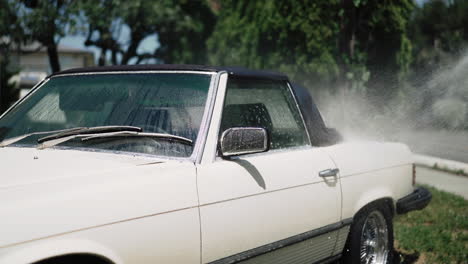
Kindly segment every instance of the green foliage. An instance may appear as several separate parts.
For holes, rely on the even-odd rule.
[[[183,1],[179,1],[179,7],[176,14],[172,15],[172,20],[161,20],[157,29],[158,38],[160,45],[155,54],[156,58],[166,63],[202,64],[207,64],[207,57],[206,42],[213,30],[216,23],[216,18],[213,12],[208,5],[206,1],[194,1],[187,0]]]
[[[342,80],[349,85],[337,84],[359,90],[367,90],[366,83],[372,79],[374,85],[382,79],[378,71],[389,71],[398,77],[407,71],[411,60],[411,44],[405,34],[413,6],[412,0],[384,1],[368,1],[358,0],[350,1],[326,0],[309,2],[299,1],[253,1],[223,1],[215,30],[208,42],[211,64],[238,65],[263,69],[275,69],[285,72],[294,79],[317,86],[337,87],[336,81]]]
[[[79,9],[83,11],[84,23],[88,23],[86,45],[92,45],[102,49],[102,55],[99,61],[100,66],[106,64],[106,54],[110,52],[112,64],[119,64],[140,63],[150,59],[168,63],[203,63],[205,59],[204,41],[210,33],[215,22],[213,14],[206,3],[202,1],[181,0],[176,3],[170,0],[158,1],[148,1],[144,0],[128,1],[119,0],[115,1],[105,0],[93,1],[89,0],[78,3]],[[160,46],[157,50],[140,52],[137,48],[145,38],[157,35]],[[122,37],[125,27],[129,30],[129,41],[123,41]]]
[[[429,117],[426,125],[440,128],[457,129],[468,129],[468,70],[466,66],[468,62],[466,51],[468,45],[468,1],[462,0],[428,0],[421,6],[415,9],[409,29],[409,38],[413,46],[413,61],[410,68],[408,81],[414,86],[418,93],[421,103],[415,111],[429,113]]]
[[[17,73],[17,69],[12,69],[10,66],[10,55],[14,42],[20,42],[25,34],[19,24],[18,18],[15,13],[12,5],[6,0],[0,0],[0,22],[0,114],[4,112],[16,99],[16,92],[14,84],[9,81],[12,76]]]
[[[428,187],[434,197],[431,202],[425,209],[408,213],[397,217],[394,224],[395,236],[398,246],[397,250],[423,255],[427,263],[464,263],[468,258],[467,250],[468,236],[468,202],[461,197],[438,190],[434,188]]]
[[[11,2],[12,1],[6,0],[0,0],[0,44],[4,47],[11,44],[15,41],[21,41],[25,33],[23,29],[20,24],[21,22],[17,15],[15,11],[16,5]]]
[[[468,43],[468,0],[428,0],[421,7],[417,7],[413,0],[320,0],[313,1],[287,0],[270,1],[250,0],[177,0],[137,0],[133,1],[115,0],[0,0],[3,6],[8,6],[18,23],[1,23],[0,28],[8,28],[9,36],[20,35],[22,40],[37,40],[47,47],[53,72],[60,69],[56,45],[61,37],[72,34],[86,34],[85,45],[101,49],[98,65],[142,63],[187,63],[244,66],[257,69],[270,69],[284,72],[294,80],[316,89],[325,89],[333,93],[339,91],[346,95],[353,93],[361,96],[374,98],[376,102],[404,99],[420,87],[415,81],[436,71],[443,63],[450,63]],[[438,93],[431,91],[421,96],[424,107],[412,108],[432,113],[431,119],[438,116],[445,120],[445,114],[432,109]],[[152,50],[141,50],[141,43],[151,37],[157,38],[159,46]],[[463,83],[457,86],[453,95],[466,103]],[[464,123],[463,114],[458,113],[455,124]],[[438,84],[434,91],[445,91],[449,88]],[[461,105],[452,112],[466,107]]]
[[[407,37],[407,28],[413,7],[413,2],[410,0],[399,0],[397,1],[386,0],[382,1],[359,1],[359,4],[347,5],[345,0],[341,8],[343,9],[343,17],[341,22],[340,43],[340,52],[343,62],[343,70],[346,72],[354,72],[358,69],[364,68],[371,73],[367,87],[360,87],[368,92],[368,94],[378,98],[389,99],[393,97],[398,92],[399,82],[405,76],[411,61],[411,54],[412,47]],[[367,84],[364,82],[360,86]]]
[[[215,30],[208,42],[208,48],[210,52],[210,63],[224,65],[239,65],[259,69],[276,69],[287,73],[294,79],[309,80],[315,82],[319,80],[329,81],[337,77],[339,71],[336,59],[336,35],[339,31],[338,18],[338,13],[329,11],[335,8],[339,1],[316,1],[312,2],[292,1],[223,1]]]
[[[410,32],[411,40],[415,47],[415,64],[413,68],[416,70],[416,74],[423,72],[429,72],[445,63],[449,62],[459,55],[468,45],[468,12],[468,1],[462,0],[428,0],[423,6],[416,9],[414,13],[414,17],[410,26]]]

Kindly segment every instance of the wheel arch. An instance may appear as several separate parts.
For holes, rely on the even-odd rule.
[[[105,257],[98,255],[87,253],[71,253],[73,254],[68,254],[57,256],[52,257],[44,259],[38,261],[33,263],[34,264],[56,264],[60,263],[73,264],[79,264],[83,263],[92,264],[116,264],[112,262],[112,261]]]
[[[63,258],[65,259],[80,258],[90,260],[96,260],[100,264],[121,264],[123,263],[120,257],[112,250],[103,245],[89,240],[67,239],[58,239],[51,241],[46,240],[33,242],[29,245],[27,244],[14,246],[10,248],[6,254],[0,258],[0,263],[19,264],[33,263],[36,264],[42,264],[55,263],[51,261]]]
[[[369,202],[360,207],[355,213],[353,218],[354,218],[359,214],[365,210],[367,209],[365,208],[376,206],[376,205],[387,206],[392,214],[392,216],[394,216],[396,211],[395,210],[395,205],[394,200],[390,197],[382,197]]]
[[[357,211],[354,215],[352,224],[346,238],[346,242],[343,251],[343,258],[346,263],[352,262],[353,263],[357,263],[359,262],[354,262],[356,257],[356,248],[356,232],[360,232],[361,225],[364,218],[365,217],[374,210],[378,208],[382,208],[383,217],[387,220],[388,233],[388,237],[390,250],[387,256],[388,263],[393,263],[394,237],[393,221],[392,219],[395,214],[395,205],[392,198],[388,197],[383,197],[370,202],[365,205]],[[388,214],[384,213],[387,212]]]
[[[354,217],[365,208],[371,205],[378,203],[382,203],[388,206],[394,216],[395,212],[395,202],[393,198],[394,196],[389,188],[384,187],[382,188],[376,188],[371,191],[362,193],[359,198],[357,204],[356,202],[353,210],[352,215]]]

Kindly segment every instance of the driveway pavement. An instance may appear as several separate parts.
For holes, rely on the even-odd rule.
[[[438,189],[460,195],[468,200],[468,176],[460,176],[424,167],[419,167],[418,165],[416,172],[416,182],[420,184],[425,184],[430,185]]]
[[[415,153],[423,154],[444,159],[468,163],[468,131],[431,130],[414,130],[410,131],[404,131],[396,132],[392,137],[395,141],[399,141],[407,144],[411,149]]]

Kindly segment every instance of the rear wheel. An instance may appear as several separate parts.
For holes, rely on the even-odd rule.
[[[345,263],[374,264],[385,264],[392,263],[393,251],[393,234],[392,215],[389,207],[384,204],[375,204],[363,209],[355,218],[348,238],[346,250],[344,256]]]

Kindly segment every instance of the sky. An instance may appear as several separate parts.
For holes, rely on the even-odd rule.
[[[88,47],[84,46],[85,37],[78,35],[76,36],[67,36],[61,39],[59,43],[61,45],[88,50],[94,51],[95,62],[97,62],[100,55],[100,49],[92,46]],[[145,52],[151,52],[159,45],[156,34],[151,36],[144,39],[140,44],[138,48],[138,53]],[[122,35],[119,39],[119,42],[123,43],[128,42],[129,38],[129,31],[128,27],[122,30]]]

